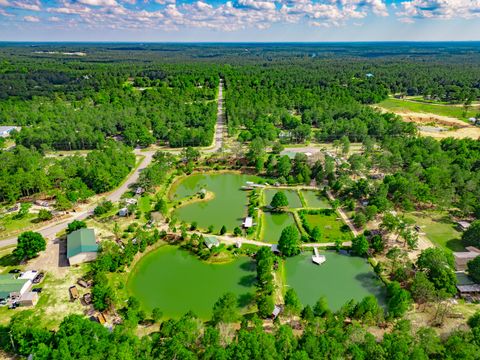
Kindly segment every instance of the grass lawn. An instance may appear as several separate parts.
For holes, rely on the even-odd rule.
[[[455,226],[447,216],[443,214],[414,212],[412,213],[405,214],[407,218],[412,218],[421,227],[421,231],[425,233],[427,238],[437,245],[445,249],[452,251],[465,251],[460,239],[462,233],[455,229]]]
[[[466,120],[470,117],[474,117],[478,113],[478,109],[474,109],[470,108],[467,112],[465,117],[463,106],[444,105],[440,105],[425,103],[408,101],[399,99],[390,98],[378,104],[381,107],[394,112],[406,112],[429,113],[444,116],[450,117],[457,118],[461,120]]]
[[[28,213],[21,219],[14,219],[14,214],[6,215],[0,218],[0,238],[2,235],[2,233],[6,233],[28,227],[33,225],[32,220],[36,219],[37,215],[38,214]]]
[[[304,217],[306,221],[311,228],[318,226],[321,231],[321,242],[334,242],[337,240],[348,241],[352,239],[352,235],[347,225],[343,223],[338,214],[334,211],[328,211],[318,214],[311,214],[305,213]]]
[[[138,203],[138,209],[144,213],[151,211],[151,200],[150,196],[143,196],[139,198]]]

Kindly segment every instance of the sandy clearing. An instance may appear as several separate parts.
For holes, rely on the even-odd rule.
[[[420,113],[404,111],[396,111],[395,114],[400,115],[405,122],[413,122],[417,124],[434,124],[440,127],[446,127],[445,131],[437,132],[425,131],[419,130],[419,133],[423,136],[428,136],[439,139],[450,137],[460,139],[467,138],[476,139],[474,140],[480,139],[480,127],[472,125],[457,118],[450,117],[427,113]],[[392,112],[382,108],[378,108],[385,112]]]

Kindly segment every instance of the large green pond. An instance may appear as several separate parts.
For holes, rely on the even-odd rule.
[[[246,215],[246,207],[248,200],[248,192],[240,189],[245,185],[247,181],[257,181],[258,177],[234,173],[211,173],[209,174],[194,174],[183,179],[173,186],[169,195],[172,200],[181,199],[195,194],[203,188],[214,193],[215,196],[213,200],[197,202],[183,206],[175,210],[175,214],[179,220],[189,223],[196,221],[200,228],[207,229],[210,225],[214,225],[214,231],[218,231],[224,224],[230,232],[237,226],[241,226]]]
[[[284,192],[288,200],[289,204],[288,208],[301,208],[302,204],[299,197],[297,193],[298,192],[294,190],[282,189],[265,189],[264,192],[265,200],[265,204],[268,205],[270,204],[275,194],[280,191]]]
[[[290,213],[267,213],[269,212],[263,214],[263,218],[262,227],[261,237],[262,241],[270,243],[277,243],[284,228],[290,225],[295,225],[295,221]]]
[[[244,307],[252,301],[254,292],[253,286],[256,275],[254,262],[246,257],[241,257],[227,264],[209,264],[201,261],[189,253],[174,246],[164,246],[144,256],[134,268],[129,278],[127,286],[130,294],[138,298],[142,306],[147,312],[156,307],[160,308],[166,317],[178,318],[190,310],[203,319],[209,319],[213,305],[220,296],[227,292],[232,292],[239,297],[239,307]]]
[[[314,305],[318,299],[322,296],[326,297],[331,310],[336,311],[344,304],[352,299],[359,301],[369,295],[375,295],[379,301],[380,304],[384,305],[385,293],[385,289],[382,282],[379,280],[365,259],[357,257],[350,256],[328,251],[323,253],[326,257],[326,261],[321,265],[316,265],[312,263],[311,258],[312,252],[307,252],[286,260],[286,277],[287,285],[295,289],[303,305]]]

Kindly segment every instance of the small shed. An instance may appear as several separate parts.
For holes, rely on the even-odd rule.
[[[470,227],[471,223],[467,221],[458,221],[457,224],[459,230],[464,231],[465,231]]]
[[[97,317],[97,321],[102,325],[103,325],[107,322],[105,317],[102,313],[98,313]]]
[[[128,216],[128,212],[129,213],[127,208],[125,207],[123,208],[122,208],[118,211],[118,215],[122,217],[124,217]]]
[[[75,287],[77,286],[71,286],[69,289],[70,296],[72,301],[73,301],[79,298],[79,293],[77,288]]]
[[[207,248],[210,249],[213,247],[218,247],[220,244],[219,240],[215,237],[211,236],[204,238],[204,242]]]
[[[279,254],[280,252],[279,247],[278,249],[278,244],[272,244],[271,247],[271,251],[276,254]]]
[[[475,299],[479,299],[480,295],[480,284],[469,284],[465,285],[457,285],[457,289],[459,292],[460,297],[470,297]]]
[[[82,228],[73,232],[68,235],[67,240],[67,257],[69,261],[70,265],[74,265],[86,262],[95,260],[97,258],[98,246],[96,242],[95,233],[93,229]]]
[[[272,312],[271,317],[274,319],[278,317],[282,310],[281,306],[275,305],[274,310]]]
[[[27,293],[23,294],[18,302],[21,306],[34,306],[37,304],[38,300],[38,293],[36,292],[25,292]]]
[[[253,226],[253,217],[246,217],[244,221],[243,225],[245,228],[249,228]]]

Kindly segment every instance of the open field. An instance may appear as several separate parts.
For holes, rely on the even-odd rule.
[[[335,210],[326,210],[324,211],[320,211],[316,214],[311,211],[307,211],[303,212],[304,221],[303,222],[304,227],[307,226],[312,229],[316,227],[320,227],[321,237],[320,242],[334,242],[337,240],[342,240],[343,242],[351,240],[352,235],[346,224],[342,220]]]
[[[406,217],[414,219],[416,224],[420,226],[422,232],[426,234],[424,235],[436,245],[441,247],[444,249],[452,251],[463,251],[464,247],[460,241],[461,233],[456,230],[455,226],[447,216],[435,213],[425,214],[418,212],[404,214]]]
[[[433,104],[399,99],[389,98],[376,105],[382,108],[397,113],[404,113],[408,112],[425,113],[455,118],[462,120],[468,120],[469,117],[474,117],[480,110],[477,106],[477,108],[471,107],[466,111],[461,107],[453,105],[437,104]]]

